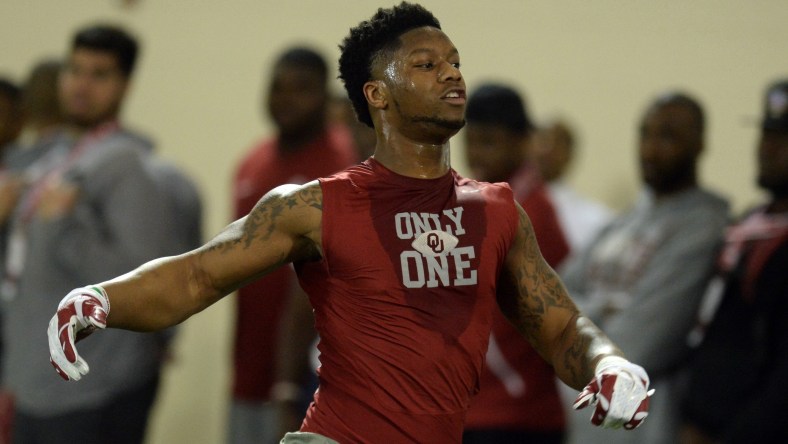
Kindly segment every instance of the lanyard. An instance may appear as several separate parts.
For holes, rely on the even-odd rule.
[[[99,126],[79,139],[75,145],[69,152],[64,161],[56,165],[34,182],[27,198],[22,202],[20,210],[20,217],[22,224],[26,224],[31,221],[42,198],[45,190],[49,184],[62,178],[64,173],[70,169],[81,157],[85,153],[92,147],[105,138],[119,129],[119,125],[117,121],[113,120]]]
[[[80,138],[65,158],[47,171],[41,173],[31,186],[20,205],[17,218],[13,222],[6,253],[5,274],[3,281],[0,285],[0,293],[5,300],[16,298],[18,291],[18,281],[24,270],[27,250],[27,227],[33,218],[49,184],[62,178],[65,173],[87,152],[98,145],[98,143],[119,129],[119,123],[114,120],[99,126],[92,131]]]

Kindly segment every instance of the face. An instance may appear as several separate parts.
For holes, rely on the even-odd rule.
[[[128,80],[119,67],[116,57],[106,52],[78,48],[71,53],[59,78],[59,95],[64,114],[73,123],[82,127],[92,127],[117,117],[128,86]]]
[[[324,80],[320,74],[303,67],[290,64],[280,64],[275,69],[269,92],[267,105],[269,114],[282,135],[298,134],[304,130],[320,126],[325,118],[328,97]]]
[[[539,131],[535,139],[534,150],[534,161],[544,180],[549,182],[559,178],[564,174],[571,160],[571,145],[570,137],[565,128],[555,125],[551,125],[543,130]]]
[[[433,132],[447,138],[452,136],[465,125],[464,115],[466,100],[466,90],[464,80],[460,72],[460,57],[458,51],[446,35],[440,30],[430,27],[422,27],[407,32],[400,37],[401,45],[381,63],[377,63],[373,68],[373,76],[383,79],[389,93],[389,105],[385,116],[392,124],[398,124],[403,132],[425,133]]]
[[[467,160],[474,178],[484,181],[493,182],[508,181],[524,160],[525,137],[501,126],[489,124],[475,123],[469,123],[465,131]]]
[[[761,137],[758,148],[758,184],[763,188],[771,192],[774,196],[783,198],[788,197],[788,132],[780,131],[763,131]]]
[[[647,113],[641,125],[640,134],[639,152],[641,172],[644,181],[656,194],[667,194],[673,191],[685,188],[694,178],[695,164],[702,147],[701,137],[694,118],[690,111],[684,107],[675,105],[664,105],[652,108]]]

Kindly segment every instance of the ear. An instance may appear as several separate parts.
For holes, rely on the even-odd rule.
[[[378,80],[367,81],[363,86],[363,91],[368,104],[373,108],[383,110],[388,107],[388,88],[384,81]]]

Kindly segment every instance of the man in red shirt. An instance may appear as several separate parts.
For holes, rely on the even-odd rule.
[[[466,429],[463,439],[464,444],[483,443],[507,443],[520,442],[548,444],[560,444],[563,439],[565,420],[553,370],[502,314],[496,310],[493,316],[493,326],[484,367],[481,376],[479,393],[474,396],[466,420]],[[557,267],[569,252],[569,246],[561,228],[555,209],[537,170],[527,159],[534,128],[520,94],[509,86],[491,83],[479,86],[469,98],[466,113],[467,125],[465,131],[468,162],[475,178],[488,182],[508,182],[512,188],[515,200],[521,205],[531,221],[541,253],[550,267]]]
[[[309,48],[293,47],[281,54],[274,65],[265,107],[278,133],[255,144],[239,165],[234,182],[235,217],[240,218],[248,214],[263,195],[281,184],[301,184],[343,169],[356,161],[355,150],[349,130],[344,124],[327,124],[328,88],[328,67],[322,56]],[[235,335],[234,341],[232,397],[228,430],[230,444],[272,442],[278,439],[278,430],[271,390],[276,380],[276,352],[281,321],[289,298],[304,297],[296,284],[292,267],[281,268],[239,289],[237,295]],[[314,333],[310,326],[301,326],[301,330],[310,330]]]
[[[74,347],[76,337],[106,327],[153,331],[185,320],[251,279],[293,262],[314,309],[321,351],[320,385],[299,433],[288,433],[282,442],[343,443],[461,443],[464,418],[478,383],[495,309],[500,309],[566,383],[582,391],[576,403],[578,408],[595,405],[592,423],[613,428],[635,428],[647,416],[648,377],[642,368],[624,359],[620,350],[574,306],[559,279],[540,254],[529,219],[506,184],[491,184],[464,179],[450,168],[449,141],[464,125],[465,91],[458,51],[433,15],[421,6],[404,3],[390,9],[381,9],[370,19],[353,28],[341,46],[340,73],[359,120],[376,128],[377,142],[374,157],[360,165],[308,184],[279,187],[263,197],[250,214],[231,225],[206,245],[185,255],[157,260],[111,281],[74,290],[62,300],[48,330],[52,364],[64,379],[80,379],[89,369]]]

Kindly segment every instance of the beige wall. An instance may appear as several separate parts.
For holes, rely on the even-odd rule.
[[[460,50],[469,88],[486,79],[510,81],[526,92],[533,115],[541,120],[558,115],[568,118],[579,130],[582,155],[571,179],[583,192],[622,209],[636,194],[638,178],[634,160],[635,128],[644,106],[657,93],[667,88],[682,88],[696,95],[706,106],[709,122],[707,150],[702,169],[702,181],[731,197],[737,212],[761,198],[753,184],[755,129],[763,87],[777,76],[787,76],[788,31],[785,2],[778,0],[743,1],[723,0],[671,1],[653,2],[618,0],[578,1],[466,1],[428,0],[423,3],[441,19],[444,29]],[[135,9],[121,8],[122,0],[1,0],[0,5],[0,73],[21,81],[32,64],[42,57],[63,54],[74,29],[96,19],[108,19],[126,25],[140,36],[145,46],[133,90],[125,111],[126,122],[156,137],[161,154],[176,161],[198,180],[206,201],[206,235],[215,234],[230,218],[229,182],[235,164],[251,142],[271,129],[259,113],[260,91],[267,78],[267,65],[285,45],[309,41],[335,60],[338,54],[337,45],[350,27],[371,14],[377,6],[390,6],[388,2],[316,0],[273,2],[261,0],[141,0]],[[232,300],[227,300],[186,322],[177,343],[175,360],[169,368],[151,431],[151,443],[215,443],[221,441],[227,391]],[[455,141],[455,167],[464,172],[461,137]]]

